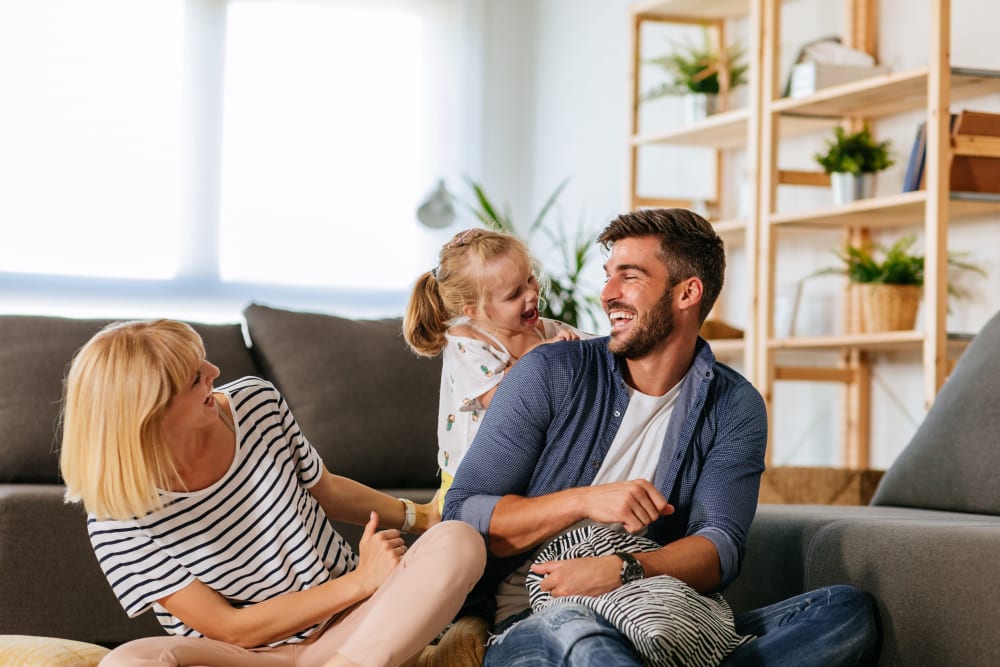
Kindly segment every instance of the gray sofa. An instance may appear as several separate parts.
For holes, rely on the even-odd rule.
[[[883,634],[881,665],[1000,665],[1000,643],[992,635],[1000,624],[1000,469],[1000,410],[995,403],[1000,383],[1000,314],[971,343],[910,445],[885,476],[870,507],[763,505],[757,511],[743,572],[726,594],[736,610],[758,607],[825,584],[853,583],[872,593],[878,602]],[[80,508],[63,503],[57,463],[57,422],[62,378],[73,352],[105,322],[53,318],[0,317],[0,509],[0,634],[50,635],[110,645],[161,631],[149,614],[129,621],[112,595],[90,549]],[[253,306],[244,312],[251,347],[247,348],[240,325],[196,325],[206,341],[209,356],[223,371],[222,381],[253,373],[271,380],[282,390],[300,424],[332,470],[415,500],[428,500],[436,486],[434,421],[441,364],[412,356],[399,335],[399,320],[360,321]],[[344,531],[356,541],[357,529]]]
[[[995,634],[1000,626],[1000,365],[1000,313],[992,318],[967,348],[913,438],[884,476],[869,506],[760,505],[749,536],[748,554],[741,575],[725,595],[737,611],[757,607],[827,584],[852,583],[871,593],[877,602],[883,634],[879,665],[961,666],[1000,665],[1000,642]]]
[[[218,384],[249,374],[270,379],[281,390],[303,430],[333,472],[420,502],[429,500],[436,487],[436,418],[441,362],[413,356],[400,335],[400,319],[362,321],[250,305],[244,312],[249,348],[241,324],[219,325],[194,324],[205,340],[208,358],[222,369]],[[0,316],[0,545],[0,635],[15,634],[53,636],[112,646],[137,637],[162,633],[151,613],[129,620],[110,590],[89,545],[82,508],[63,503],[58,467],[58,423],[63,377],[74,352],[109,320],[84,320],[30,316]],[[339,530],[356,544],[360,528],[337,525]]]

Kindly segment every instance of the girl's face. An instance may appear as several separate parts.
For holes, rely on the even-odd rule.
[[[199,368],[189,385],[174,396],[165,411],[161,427],[165,437],[172,433],[183,432],[213,424],[218,417],[216,402],[212,394],[214,380],[219,377],[220,371],[216,366],[206,360],[202,360]]]
[[[519,261],[509,255],[495,259],[487,268],[489,284],[489,295],[482,304],[479,312],[467,312],[471,317],[500,332],[510,334],[531,332],[536,326],[539,319],[538,303],[539,299],[539,286],[537,280],[528,263]]]

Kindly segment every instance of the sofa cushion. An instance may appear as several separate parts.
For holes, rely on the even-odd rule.
[[[329,315],[282,310],[251,303],[244,312],[255,358],[267,376],[282,392],[302,430],[331,471],[377,488],[426,488],[436,486],[437,421],[441,360],[421,358],[412,353],[401,336],[401,319],[355,320]]]
[[[58,450],[61,433],[58,425],[64,378],[74,354],[94,333],[113,320],[81,319],[35,316],[0,316],[0,427],[4,440],[0,453],[0,482],[59,483]],[[222,369],[221,381],[259,373],[246,347],[239,324],[214,325],[194,324],[195,329],[203,336],[208,357]]]
[[[876,504],[999,515],[1000,511],[1000,469],[995,465],[998,436],[1000,432],[1000,412],[996,408],[996,397],[1000,384],[1000,312],[983,327],[964,352],[911,441],[886,473],[871,503]]]

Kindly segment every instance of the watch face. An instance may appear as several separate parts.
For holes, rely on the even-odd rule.
[[[641,565],[635,558],[628,554],[617,554],[622,558],[623,562],[620,578],[623,585],[644,578],[644,571]]]

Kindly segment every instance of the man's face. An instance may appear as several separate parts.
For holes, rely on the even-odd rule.
[[[614,243],[605,268],[607,281],[601,295],[602,303],[611,323],[610,351],[630,359],[642,358],[664,343],[674,330],[673,288],[670,284],[666,266],[658,256],[659,240],[652,236],[623,239]]]

